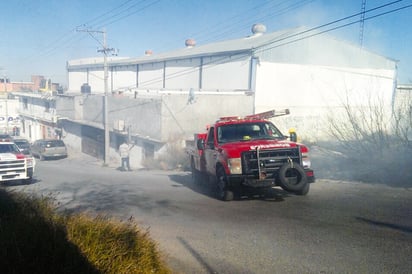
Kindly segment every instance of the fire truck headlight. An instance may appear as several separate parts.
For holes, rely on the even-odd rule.
[[[228,166],[231,174],[242,174],[241,159],[239,158],[230,158],[228,161]]]

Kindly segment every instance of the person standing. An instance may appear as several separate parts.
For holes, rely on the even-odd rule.
[[[121,165],[122,171],[129,170],[127,171],[131,171],[130,164],[130,155],[129,157],[131,147],[125,140],[119,147],[119,152],[121,159]]]

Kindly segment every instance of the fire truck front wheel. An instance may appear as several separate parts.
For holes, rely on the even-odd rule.
[[[234,194],[232,190],[228,187],[227,178],[225,173],[223,167],[219,166],[216,171],[217,183],[217,195],[220,200],[226,201],[230,201],[234,199]]]
[[[279,173],[279,184],[284,190],[292,192],[298,193],[302,192],[301,196],[305,194],[305,188],[307,188],[308,182],[304,169],[298,164],[291,162],[293,163],[286,163],[280,168]]]

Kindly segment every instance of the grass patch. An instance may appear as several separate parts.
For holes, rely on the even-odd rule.
[[[102,216],[92,217],[85,214],[56,214],[53,197],[44,197],[38,198],[21,193],[9,192],[0,188],[0,268],[2,273],[171,273],[163,261],[155,243],[150,239],[148,231],[141,231],[131,219],[125,222],[113,220]]]

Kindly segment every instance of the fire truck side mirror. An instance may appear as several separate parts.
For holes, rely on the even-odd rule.
[[[205,147],[204,139],[198,139],[197,142],[197,147],[199,150],[203,150]]]

